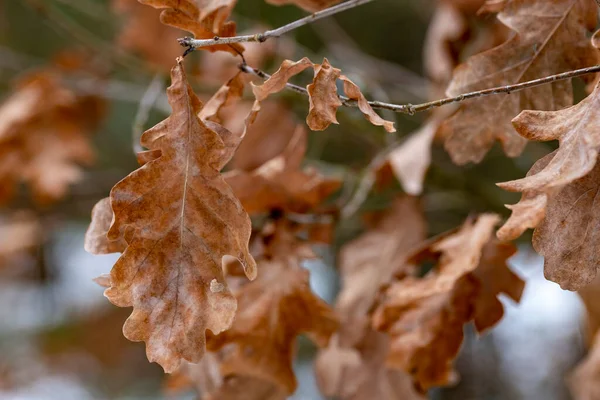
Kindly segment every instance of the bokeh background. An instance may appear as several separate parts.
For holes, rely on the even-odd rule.
[[[120,330],[130,310],[111,306],[91,279],[110,270],[118,255],[93,256],[83,251],[83,239],[93,205],[108,194],[112,185],[137,167],[134,151],[135,133],[163,119],[170,111],[161,91],[147,116],[139,115],[140,101],[149,88],[168,85],[168,69],[182,49],[168,34],[144,32],[149,41],[137,48],[130,45],[141,32],[128,34],[140,6],[133,0],[0,0],[0,102],[14,93],[14,81],[35,69],[60,68],[66,84],[76,92],[102,98],[101,115],[91,133],[96,159],[63,199],[43,206],[32,201],[27,187],[21,187],[17,196],[0,210],[0,221],[22,222],[23,240],[11,230],[0,227],[0,250],[11,254],[0,262],[0,399],[196,399],[195,392],[172,393],[167,390],[161,368],[146,361],[143,344],[127,342]],[[428,395],[435,399],[570,399],[564,379],[586,352],[585,309],[576,293],[566,292],[542,277],[542,260],[533,253],[526,237],[511,265],[528,283],[520,306],[506,301],[506,315],[500,324],[480,339],[469,329],[456,367],[463,379],[454,387],[434,390]],[[380,0],[303,28],[251,51],[256,66],[273,73],[283,58],[298,59],[307,55],[316,63],[325,56],[358,84],[370,98],[399,103],[420,103],[443,93],[423,61],[439,2],[431,0]],[[494,183],[522,177],[539,155],[549,152],[551,144],[531,144],[519,159],[506,159],[496,147],[481,164],[456,168],[440,146],[433,146],[434,161],[428,173],[423,201],[431,235],[456,226],[473,212],[492,211],[508,215],[502,204],[515,202],[518,198],[497,188]],[[339,110],[339,125],[310,135],[306,164],[343,178],[346,191],[357,186],[373,158],[420,126],[427,116],[385,115],[397,122],[398,132],[390,135],[367,123],[354,110]],[[337,227],[334,247],[319,249],[324,261],[307,264],[315,292],[332,302],[338,287],[335,258],[338,247],[361,231],[359,214],[344,220]],[[295,6],[275,7],[262,0],[239,0],[233,15],[241,34],[281,25],[306,14]],[[206,99],[235,72],[237,59],[228,55],[197,52],[190,56],[192,85]],[[300,340],[297,367],[300,386],[293,399],[320,399],[310,365],[315,350],[307,340]],[[283,92],[273,102],[274,111],[281,107],[300,122],[307,113],[307,100],[293,92]],[[368,192],[360,211],[383,209],[402,188],[393,182],[382,189]],[[28,242],[15,255],[10,244],[15,241]],[[290,137],[283,124],[272,134]],[[493,23],[493,16],[479,20],[479,24]],[[469,53],[456,53],[457,62]],[[581,98],[583,85],[576,83]]]

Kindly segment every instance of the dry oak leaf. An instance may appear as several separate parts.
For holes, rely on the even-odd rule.
[[[499,321],[503,313],[503,308],[496,295],[505,293],[518,302],[525,283],[507,268],[506,259],[514,253],[514,247],[492,238],[494,226],[498,223],[500,217],[486,213],[475,221],[469,220],[459,229],[429,240],[411,256],[409,262],[418,265],[425,259],[434,257],[438,265],[422,278],[399,275],[385,291],[373,315],[373,324],[376,329],[386,332],[391,336],[391,347],[387,360],[390,366],[401,368],[412,375],[415,387],[423,392],[432,387],[448,384],[452,375],[452,362],[457,355],[463,340],[463,325],[473,320],[478,331],[482,332]]]
[[[196,39],[209,39],[216,36],[223,37],[228,37],[235,36],[236,32],[236,24],[232,21],[226,21],[230,14],[232,9],[236,2],[235,0],[137,0],[141,3],[159,9],[163,9],[160,15],[160,21],[164,24],[192,33]],[[244,47],[237,43],[227,45],[218,45],[202,47],[202,49],[213,51],[226,51],[236,55],[243,51]]]
[[[342,321],[342,329],[340,340],[340,346],[351,346],[360,340],[369,324],[368,314],[382,285],[389,281],[394,274],[400,272],[406,265],[406,260],[411,249],[425,238],[426,232],[426,223],[417,199],[407,196],[395,200],[385,212],[371,216],[368,224],[371,228],[357,238],[349,242],[342,247],[340,253],[340,269],[342,284],[342,288],[336,300],[336,309]]]
[[[306,121],[310,129],[316,131],[324,130],[332,123],[338,124],[336,117],[337,110],[342,104],[337,93],[336,81],[340,76],[341,70],[333,67],[325,57],[322,64],[314,66],[314,78],[312,83],[307,86],[307,90],[309,95],[309,112]]]
[[[519,134],[531,140],[559,140],[560,145],[557,150],[536,162],[525,178],[499,184],[503,189],[523,192],[522,198],[516,205],[510,206],[512,215],[498,232],[500,239],[512,239],[518,237],[528,228],[536,228],[533,241],[534,248],[545,257],[545,274],[547,278],[558,283],[565,289],[575,290],[590,282],[595,277],[598,264],[595,255],[595,245],[600,238],[594,224],[596,212],[595,197],[598,190],[597,181],[598,173],[597,160],[600,147],[600,85],[597,85],[593,93],[576,105],[566,109],[552,112],[524,111],[512,121]]]
[[[327,8],[336,4],[342,0],[266,0],[268,3],[280,6],[281,5],[292,4],[305,10],[311,12],[315,12]]]
[[[158,67],[162,70],[166,71],[170,70],[174,59],[181,54],[181,46],[177,43],[177,39],[183,36],[181,31],[168,26],[161,23],[159,19],[160,12],[141,4],[136,0],[113,0],[112,7],[117,13],[126,15],[126,22],[118,36],[117,43],[125,50],[138,52],[142,56],[152,65]]]
[[[330,345],[324,350],[319,352],[315,361],[315,371],[318,385],[321,392],[326,396],[341,400],[395,400],[399,399],[408,400],[423,400],[427,398],[417,392],[414,388],[409,375],[403,371],[387,367],[385,362],[389,349],[389,338],[386,334],[369,329],[355,348],[341,347],[337,342],[338,336],[331,337]]]
[[[499,46],[471,57],[456,69],[447,91],[448,96],[492,87],[509,85],[596,64],[599,56],[591,45],[587,35],[596,27],[597,5],[587,0],[516,0],[508,3],[497,16],[501,22],[516,32],[514,36]],[[511,157],[519,156],[527,141],[513,130],[510,120],[523,109],[542,110],[556,110],[572,105],[573,99],[570,79],[524,90],[507,95],[493,96],[465,101],[457,112],[441,126],[441,133],[445,138],[445,147],[455,163],[480,162],[497,139],[501,142],[506,154]]]
[[[391,121],[384,120],[374,111],[357,85],[352,82],[349,78],[341,74],[341,70],[333,67],[325,57],[322,64],[313,64],[308,58],[304,58],[296,62],[284,60],[279,69],[261,85],[252,85],[256,101],[255,106],[257,114],[260,109],[260,102],[264,101],[270,94],[276,93],[284,89],[289,79],[312,66],[314,71],[313,81],[306,87],[309,97],[309,112],[306,119],[307,124],[311,130],[316,131],[324,130],[332,123],[338,124],[336,117],[337,110],[342,104],[337,92],[336,82],[338,78],[343,81],[344,92],[350,100],[356,101],[358,107],[368,121],[377,126],[383,126],[386,131],[391,132],[396,131]]]
[[[243,72],[240,71],[230,79],[204,104],[204,106],[198,115],[200,119],[213,121],[219,123],[223,123],[220,114],[222,109],[232,105],[241,99],[244,90],[246,77]]]
[[[339,327],[334,311],[321,299],[312,292],[309,286],[309,271],[299,266],[299,257],[288,244],[284,244],[271,260],[264,260],[260,263],[261,273],[255,281],[243,285],[236,295],[239,306],[233,325],[230,329],[211,338],[208,343],[212,351],[223,349],[225,355],[219,366],[222,376],[240,376],[251,377],[280,386],[289,395],[295,391],[297,383],[292,367],[297,335],[305,333],[319,346],[327,346],[330,337]]]
[[[227,172],[224,176],[228,184],[232,187],[233,191],[249,214],[268,212],[274,209],[278,209],[300,213],[306,212],[321,203],[341,186],[341,181],[337,179],[324,177],[313,169],[300,169],[307,147],[307,137],[305,128],[298,125],[294,134],[283,153],[267,162],[260,167],[252,171],[235,170]]]
[[[600,333],[596,333],[593,345],[584,359],[576,367],[570,374],[567,379],[567,383],[574,400],[597,400],[600,396]]]
[[[224,352],[208,352],[204,358],[197,364],[185,363],[176,373],[167,377],[166,388],[168,394],[186,391],[193,387],[199,395],[198,400],[284,400],[289,397],[288,393],[278,385],[250,376],[240,376],[236,375],[222,376],[219,364],[225,358]]]
[[[405,193],[412,195],[418,195],[422,193],[426,173],[431,163],[431,146],[440,122],[432,120],[418,130],[414,132],[402,143],[392,150],[377,168],[378,180],[386,181],[391,172],[401,184]]]
[[[35,200],[40,203],[50,203],[65,196],[70,185],[81,180],[83,173],[80,165],[90,165],[95,158],[88,136],[100,119],[103,104],[98,98],[78,96],[61,84],[59,76],[51,71],[40,71],[26,76],[19,81],[14,91],[0,107],[0,202],[6,202],[13,197],[16,186],[21,182],[29,185]]]
[[[360,90],[360,88],[346,76],[344,75],[340,76],[340,78],[343,82],[344,93],[352,100],[357,101],[358,107],[368,121],[372,124],[378,126],[383,126],[386,131],[390,133],[396,132],[393,122],[381,118],[372,108],[365,97]]]
[[[202,122],[197,116],[203,106],[188,84],[180,59],[171,72],[172,84],[166,92],[173,110],[171,116],[142,134],[141,144],[151,151],[159,152],[160,156],[148,162],[115,185],[111,191],[110,200],[114,218],[107,234],[108,239],[114,241],[124,236],[128,246],[111,271],[111,287],[105,291],[105,296],[116,305],[122,307],[133,306],[133,311],[123,327],[124,334],[129,340],[146,342],[148,359],[159,363],[167,373],[175,371],[183,359],[197,363],[205,352],[205,329],[218,333],[230,327],[236,310],[236,300],[228,288],[223,276],[222,259],[225,255],[236,257],[242,265],[248,278],[255,279],[256,265],[247,248],[251,230],[250,219],[219,172],[231,157],[240,139],[215,123]]]
[[[411,248],[425,237],[426,229],[425,222],[416,198],[404,197],[396,200],[387,211],[369,218],[369,230],[343,247],[340,254],[340,271],[342,278],[342,289],[336,301],[336,309],[341,321],[340,331],[331,339],[328,347],[319,352],[316,359],[315,370],[319,387],[324,395],[346,400],[361,400],[374,399],[391,400],[400,398],[415,399],[423,399],[413,389],[411,380],[405,372],[388,368],[385,363],[389,347],[389,335],[373,331],[369,322],[369,313],[382,284],[388,281],[394,273],[401,272],[406,263],[406,259]]]

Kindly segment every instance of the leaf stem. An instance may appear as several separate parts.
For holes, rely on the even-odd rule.
[[[178,40],[181,45],[188,48],[188,52],[199,48],[223,44],[228,44],[248,42],[263,42],[271,38],[275,38],[281,36],[286,33],[313,22],[372,1],[374,0],[349,0],[344,2],[314,13],[275,29],[250,35],[245,35],[230,37],[217,37],[210,39],[194,39],[189,37],[185,37]]]

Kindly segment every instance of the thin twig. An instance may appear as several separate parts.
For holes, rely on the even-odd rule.
[[[157,73],[152,80],[141,99],[134,121],[132,131],[134,155],[144,150],[143,149],[140,143],[140,139],[149,116],[150,111],[153,107],[156,101],[163,90],[162,74]]]
[[[529,88],[549,83],[594,73],[600,72],[600,65],[588,67],[566,72],[511,85],[497,87],[465,93],[455,96],[415,105],[411,104],[395,104],[378,101],[368,101],[369,105],[375,109],[383,109],[405,114],[413,115],[418,112],[423,112],[438,107],[453,103],[458,103],[470,99],[492,95],[501,94],[509,94]],[[242,71],[256,75],[264,79],[270,78],[270,75],[262,71],[244,64],[239,66]],[[293,91],[308,95],[308,91],[304,88],[287,82],[286,87]],[[358,107],[357,102],[341,95],[339,97],[343,105],[349,107]]]
[[[183,46],[188,48],[188,50],[222,44],[228,44],[248,42],[263,42],[271,38],[278,37],[286,33],[313,22],[372,1],[374,0],[350,0],[317,12],[282,26],[278,28],[260,33],[249,35],[244,35],[232,37],[216,37],[212,39],[195,39],[188,37],[179,39],[179,43]]]

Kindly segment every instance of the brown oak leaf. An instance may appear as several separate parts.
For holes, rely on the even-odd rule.
[[[243,283],[236,291],[239,308],[232,327],[228,330],[210,338],[208,345],[212,351],[222,350],[218,369],[223,377],[250,377],[279,386],[289,395],[295,391],[297,384],[292,367],[297,336],[302,333],[307,334],[318,346],[327,346],[330,337],[338,328],[337,318],[333,310],[312,292],[309,286],[309,272],[300,266],[300,262],[305,256],[305,244],[297,241],[286,220],[279,220],[272,226],[273,232],[266,231],[268,238],[265,242],[266,248],[259,260],[261,272],[257,279],[250,283]]]
[[[218,333],[230,327],[236,310],[236,302],[224,279],[221,260],[226,255],[238,258],[250,280],[256,276],[256,264],[248,250],[251,227],[249,218],[219,172],[231,157],[240,139],[215,123],[201,121],[197,116],[203,105],[190,88],[180,60],[171,72],[172,84],[166,92],[173,110],[171,116],[142,134],[141,144],[160,156],[148,162],[115,185],[111,191],[110,202],[115,216],[107,233],[108,240],[126,239],[128,246],[111,271],[110,287],[105,292],[106,297],[118,307],[133,306],[133,311],[122,330],[129,340],[146,342],[148,360],[157,362],[168,372],[173,372],[183,359],[197,363],[205,352],[205,329]]]
[[[476,221],[469,220],[459,229],[429,240],[409,258],[409,263],[417,267],[422,261],[432,258],[437,261],[437,266],[421,278],[399,274],[385,291],[373,314],[373,326],[377,329],[388,333],[391,337],[391,349],[387,359],[389,365],[401,368],[412,375],[415,387],[421,391],[437,386],[448,384],[452,375],[452,363],[458,352],[463,339],[463,325],[473,320],[478,331],[482,332],[499,321],[503,313],[502,305],[497,298],[498,293],[505,293],[518,302],[525,283],[507,268],[506,259],[516,251],[512,245],[500,243],[492,237],[494,226],[500,221],[498,216],[489,214],[480,216]]]
[[[596,25],[597,5],[587,0],[520,0],[508,2],[497,16],[501,22],[515,31],[514,36],[501,45],[470,58],[456,69],[446,93],[450,96],[491,87],[509,85],[595,64],[599,58],[588,40],[588,34]],[[507,155],[513,158],[521,153],[526,143],[525,139],[515,133],[509,121],[523,109],[542,110],[557,110],[571,105],[573,101],[571,80],[564,80],[505,95],[474,99],[463,102],[459,110],[441,126],[441,131],[445,138],[445,146],[455,163],[480,162],[496,140],[500,141]]]
[[[381,285],[390,279],[393,274],[404,267],[411,248],[425,237],[425,222],[415,197],[398,198],[386,212],[371,217],[369,223],[371,228],[358,238],[343,246],[340,256],[340,272],[342,276],[342,289],[336,301],[336,310],[341,320],[340,330],[331,340],[329,346],[318,353],[315,366],[318,385],[324,395],[346,400],[361,400],[374,399],[391,400],[399,398],[418,399],[423,398],[413,390],[409,376],[402,371],[388,368],[385,363],[389,347],[389,338],[386,334],[373,331],[370,325],[369,314]]]
[[[372,108],[358,86],[343,74],[340,78],[343,82],[343,90],[347,97],[357,101],[358,107],[368,121],[374,125],[379,126],[383,126],[386,131],[391,133],[397,131],[394,127],[394,123],[381,118]]]
[[[559,149],[537,161],[524,179],[497,184],[505,190],[524,192],[522,198],[516,205],[510,206],[512,215],[498,232],[498,237],[505,239],[515,239],[528,228],[535,228],[533,243],[535,249],[545,257],[545,274],[547,278],[560,284],[563,288],[575,290],[590,282],[596,274],[597,266],[594,247],[600,238],[594,224],[596,212],[595,207],[595,196],[598,190],[597,181],[598,173],[597,160],[600,147],[600,85],[596,85],[595,91],[576,105],[566,109],[552,112],[524,111],[513,120],[513,124],[519,133],[528,139],[544,141],[559,140]]]
[[[7,98],[0,108],[0,202],[6,202],[12,198],[18,183],[25,183],[30,186],[35,200],[40,203],[50,203],[65,196],[70,185],[80,180],[83,174],[80,165],[90,165],[95,158],[87,133],[96,126],[102,114],[103,102],[95,97],[78,96],[61,84],[60,76],[53,71],[48,70],[30,74],[19,81],[12,95]]]
[[[228,80],[204,105],[198,116],[203,120],[210,120],[218,123],[222,123],[220,115],[221,109],[233,105],[242,97],[245,85],[246,76],[243,72],[239,71],[235,76]]]
[[[164,24],[192,33],[196,39],[209,39],[216,36],[223,37],[228,37],[235,36],[236,30],[236,24],[232,21],[226,21],[230,13],[237,0],[139,0],[140,3],[159,9],[163,9],[160,15],[160,21]],[[237,43],[227,45],[218,45],[202,47],[202,49],[213,51],[226,51],[236,55],[244,50],[243,46]]]
[[[340,76],[341,70],[333,67],[325,57],[322,64],[314,66],[314,78],[312,83],[307,86],[309,97],[309,112],[306,121],[310,129],[317,131],[324,130],[332,123],[338,124],[336,117],[337,110],[342,104],[337,93],[336,81]]]
[[[332,178],[326,178],[313,169],[308,169],[303,170],[300,168],[307,148],[307,139],[306,130],[298,125],[294,134],[283,153],[267,162],[255,170],[249,171],[235,170],[227,172],[224,176],[228,184],[232,187],[233,191],[249,214],[268,212],[274,209],[285,210],[300,213],[306,212],[320,203],[339,188],[341,184],[340,180]]]
[[[422,193],[426,173],[431,163],[431,147],[439,122],[432,120],[413,133],[402,143],[390,151],[390,152],[377,167],[378,179],[384,182],[391,172],[396,177],[401,184],[403,189],[407,194],[414,195],[418,195]]]
[[[260,102],[264,101],[268,96],[284,89],[290,78],[312,66],[314,71],[313,81],[306,87],[309,98],[309,112],[306,119],[307,124],[311,130],[316,131],[324,130],[332,123],[338,124],[336,117],[337,109],[343,104],[337,92],[336,82],[338,78],[343,81],[344,92],[350,100],[354,100],[360,110],[368,121],[377,126],[383,126],[387,132],[396,132],[393,123],[380,117],[372,108],[358,86],[351,81],[347,76],[341,75],[341,70],[333,67],[325,57],[322,64],[313,64],[308,58],[304,58],[296,62],[284,60],[279,69],[261,85],[252,85],[256,100],[255,107],[256,114],[260,109]]]

